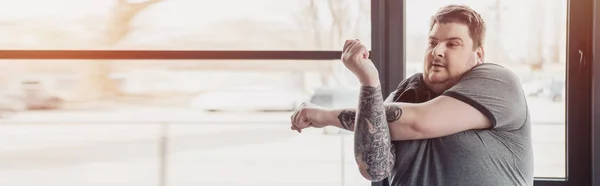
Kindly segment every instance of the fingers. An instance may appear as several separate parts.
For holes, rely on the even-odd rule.
[[[290,117],[292,125],[291,128],[293,130],[297,130],[300,134],[301,132],[301,130],[308,127],[305,121],[307,120],[307,117],[305,115],[305,108],[307,104],[306,103],[302,103],[300,106],[294,113],[291,117],[291,119]]]
[[[361,42],[357,39],[353,40],[346,40],[344,44],[342,52],[349,52],[354,51],[351,49],[357,45],[361,45]]]
[[[352,40],[346,40],[344,44],[342,52],[348,51],[347,50],[348,48],[352,42]]]
[[[361,45],[359,45],[355,47],[353,52],[355,55],[355,57],[365,59],[369,59],[369,52],[365,45],[359,44]]]
[[[345,41],[342,53],[342,61],[345,61],[349,59],[360,60],[361,58],[364,59],[369,59],[369,52],[365,46],[361,43],[359,39],[354,39],[356,40],[347,40]]]
[[[344,44],[344,46],[342,52],[341,59],[342,61],[346,61],[349,57],[350,58],[352,57],[348,55],[352,55],[351,54],[350,50],[351,48],[354,44],[355,43],[354,40],[346,40]]]
[[[302,129],[308,128],[311,127],[311,123],[310,122],[306,116],[305,114],[300,114],[297,119],[293,127],[300,133],[301,133]]]
[[[353,40],[350,40],[350,42],[347,47],[345,51],[343,52],[348,55],[352,55],[355,47],[355,46],[359,43]]]
[[[365,47],[359,42],[354,42],[351,46],[351,47],[348,52],[353,56],[350,57],[356,60],[357,60],[364,57],[364,52],[360,51]]]
[[[298,118],[297,120],[299,114],[301,111],[301,109],[298,110],[292,115],[291,120],[291,125],[292,123],[291,129],[293,130],[297,130],[300,134],[301,130],[297,127],[296,126],[298,122]]]
[[[297,133],[301,133],[301,130],[292,125],[291,128],[291,130],[295,130],[299,132]]]
[[[353,52],[358,54],[359,52],[362,56],[360,57],[368,57],[368,53],[366,47],[367,46],[365,46],[361,43],[359,39],[356,39],[356,41],[357,45],[355,47]]]
[[[359,41],[355,40],[352,40],[350,47],[348,51],[351,52],[355,52],[357,47],[361,45],[362,45]]]
[[[294,122],[295,122],[296,119],[298,115],[307,105],[307,103],[306,102],[302,102],[304,103],[300,104],[294,113],[291,117],[292,124]]]
[[[295,111],[294,112],[291,116],[290,120],[292,124],[294,124],[296,116],[300,110],[302,108],[299,108]]]
[[[295,127],[300,122],[299,119],[300,116],[303,115],[304,108],[306,104],[304,103],[302,103],[296,112],[293,116],[292,121],[293,121],[292,123]]]
[[[300,111],[299,114],[296,115],[294,119],[294,122],[292,126],[293,126],[293,130],[295,130],[299,132],[300,134],[302,129],[303,129],[302,124],[301,117],[302,119],[302,111]]]

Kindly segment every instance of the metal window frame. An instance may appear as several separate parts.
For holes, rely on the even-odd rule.
[[[563,179],[552,179],[536,178],[534,186],[571,186],[600,185],[600,161],[592,161],[592,156],[600,156],[600,100],[600,74],[592,75],[592,69],[600,73],[600,59],[592,54],[600,52],[600,35],[592,33],[600,33],[600,4],[592,0],[568,0],[567,83],[567,115],[566,132],[567,140],[566,153],[567,176]],[[287,59],[302,60],[330,60],[339,59],[341,52],[337,51],[204,51],[162,50],[0,50],[0,59],[98,59],[149,60],[157,59],[174,60],[237,59],[244,60],[283,60]],[[390,94],[405,77],[405,34],[404,30],[405,10],[405,1],[391,0],[371,0],[372,36],[372,58],[379,71],[383,90],[385,94]],[[595,124],[592,129],[592,120]]]
[[[382,89],[384,95],[389,95],[405,77],[405,34],[404,30],[405,16],[405,4],[404,0],[371,0],[371,19],[372,30],[371,34],[372,40],[372,54],[370,55],[379,72]]]
[[[567,104],[566,135],[566,178],[535,178],[534,186],[583,186],[592,184],[592,168],[600,169],[600,161],[593,161],[597,165],[592,167],[592,131],[591,124],[592,114],[592,81],[594,81],[594,121],[599,125],[600,119],[600,75],[596,74],[592,80],[592,61],[596,62],[595,70],[600,73],[600,58],[593,56],[592,45],[593,37],[596,37],[595,44],[595,54],[600,53],[600,40],[598,35],[594,36],[592,26],[595,25],[596,33],[600,33],[600,3],[594,4],[594,0],[568,0],[567,39]],[[391,0],[372,0],[372,57],[379,71],[383,92],[389,95],[405,77],[405,14],[406,10],[405,1]],[[596,156],[600,156],[600,127],[596,127],[594,133],[594,143]],[[600,171],[594,171],[595,184],[600,186]],[[592,19],[595,14],[596,20]]]
[[[73,60],[80,59],[107,60],[210,60],[298,60],[327,60],[340,59],[341,51],[262,51],[240,50],[211,51],[209,50],[193,51],[175,50],[0,50],[0,59],[42,59],[46,60],[65,59]]]
[[[592,99],[591,103],[592,115],[592,127],[591,134],[592,146],[591,144],[592,152],[592,162],[590,163],[592,166],[592,185],[596,186],[600,186],[600,72],[600,51],[600,2],[594,1],[591,7],[593,7],[592,14],[593,12],[593,18],[592,23],[593,27],[592,38],[588,41],[592,41],[592,49],[590,53],[591,69],[592,70],[591,74],[592,94],[591,92]]]

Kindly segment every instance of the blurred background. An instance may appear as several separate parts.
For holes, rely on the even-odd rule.
[[[166,185],[170,186],[203,185],[369,185],[368,181],[361,177],[353,157],[353,133],[330,128],[305,130],[301,135],[290,130],[289,116],[300,103],[307,101],[326,107],[351,107],[356,105],[359,82],[338,60],[8,60],[0,60],[0,185],[22,186],[117,185]],[[345,39],[360,39],[370,49],[371,33],[370,0],[89,0],[0,0],[0,50],[32,50],[41,49],[64,50],[263,50],[341,51]],[[406,0],[406,75],[421,72],[431,16],[441,7],[448,4],[467,4],[480,13],[487,23],[486,62],[501,64],[511,69],[520,77],[526,93],[533,123],[536,177],[565,177],[565,103],[566,19],[567,1],[561,0]]]

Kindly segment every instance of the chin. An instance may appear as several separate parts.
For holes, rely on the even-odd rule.
[[[448,80],[443,80],[433,79],[435,80],[430,79],[430,84],[435,85],[444,85],[448,83]]]
[[[427,77],[428,81],[433,84],[442,84],[448,81],[450,79],[445,75],[437,73],[430,73]]]

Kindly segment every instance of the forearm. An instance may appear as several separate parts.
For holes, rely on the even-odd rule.
[[[330,110],[330,114],[328,114],[329,122],[330,125],[351,131],[354,131],[354,128],[356,119],[356,115],[357,109],[355,108],[346,108],[342,109],[336,109]],[[397,104],[388,103],[384,103],[384,107],[386,120],[390,125],[397,122],[402,114],[402,110],[400,108]]]
[[[419,107],[415,104],[393,102],[395,103],[384,103],[385,116],[390,132],[391,140],[410,140],[423,138],[423,134],[414,128],[417,114],[419,111]],[[356,116],[357,108],[346,108],[342,109],[335,109],[328,111],[330,112],[327,117],[330,125],[351,131],[355,131]]]
[[[390,175],[394,160],[394,155],[391,151],[392,146],[390,134],[381,88],[381,86],[362,86],[359,98],[359,105],[355,114],[354,139],[354,152],[356,160],[359,165],[360,173],[366,178],[374,181],[383,179]],[[344,121],[343,116],[352,114],[352,111],[342,111],[340,115],[342,118],[340,123],[342,127],[350,129],[352,127]]]

